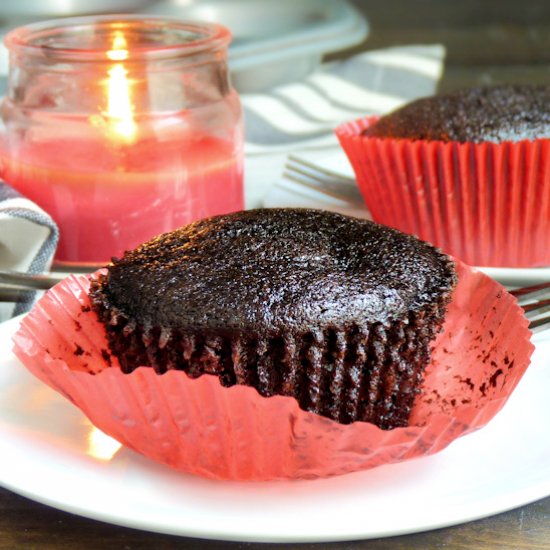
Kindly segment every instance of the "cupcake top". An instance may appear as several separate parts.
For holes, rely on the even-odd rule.
[[[396,230],[370,222],[324,211],[304,209],[258,209],[205,219],[157,237],[114,261],[96,292],[100,292],[102,302],[146,326],[157,326],[193,330],[238,331],[303,330],[345,323],[386,322],[420,309],[453,286],[455,281],[454,265],[448,257],[430,245]]]
[[[550,138],[550,86],[502,85],[491,87],[482,87],[458,91],[417,100],[383,117],[364,131],[364,135],[371,137],[386,138],[402,138],[414,140],[473,142],[475,143],[532,140],[540,138]]]

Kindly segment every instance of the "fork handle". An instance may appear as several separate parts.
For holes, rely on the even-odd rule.
[[[63,274],[55,275],[40,275],[28,274],[20,272],[6,271],[0,271],[0,284],[6,285],[10,288],[15,289],[47,290],[62,280],[67,275]]]

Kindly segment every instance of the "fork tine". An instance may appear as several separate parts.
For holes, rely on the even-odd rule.
[[[349,204],[354,204],[345,194],[338,194],[333,190],[329,188],[321,188],[313,183],[311,181],[301,177],[298,173],[285,172],[285,177],[289,180],[293,181],[316,191],[322,191],[324,194]]]
[[[537,333],[550,328],[550,315],[547,313],[550,312],[550,282],[547,282],[513,290],[509,292],[515,296],[519,304],[523,309],[527,318],[530,322],[529,327],[534,333]]]
[[[15,303],[21,301],[23,296],[24,290],[20,288],[6,288],[2,287],[0,290],[0,303],[8,302],[11,303]]]
[[[534,333],[539,333],[550,328],[550,314],[535,320],[532,320],[529,325],[530,330]]]
[[[528,287],[521,288],[510,291],[510,293],[516,297],[520,305],[524,304],[530,301],[537,300],[541,298],[550,293],[550,282],[546,282]]]
[[[334,198],[346,201],[350,203],[364,205],[364,202],[359,190],[355,185],[351,186],[347,184],[343,184],[319,177],[313,176],[306,172],[287,165],[285,168],[284,177],[288,179],[315,190],[326,194]]]
[[[287,163],[286,169],[291,172],[297,173],[301,175],[312,179],[320,184],[324,184],[327,179],[326,175],[323,175],[321,172],[312,170],[311,171],[302,169],[301,166],[292,165]]]
[[[543,313],[546,311],[550,311],[550,298],[546,298],[546,300],[538,300],[535,302],[530,302],[532,303],[522,305],[523,310],[529,312],[538,311],[539,313]]]
[[[355,182],[351,181],[337,180],[329,177],[318,172],[313,173],[299,167],[288,164],[285,167],[284,178],[291,180],[341,200],[356,204],[364,205],[364,201],[360,191]]]
[[[309,173],[318,175],[318,177],[326,179],[328,175],[332,179],[337,179],[349,183],[355,183],[355,179],[344,175],[340,173],[334,172],[323,167],[303,159],[297,156],[289,154],[287,166],[301,167],[305,167]]]
[[[532,318],[543,313],[550,311],[550,299],[546,299],[531,303],[521,306],[524,310],[527,318]]]

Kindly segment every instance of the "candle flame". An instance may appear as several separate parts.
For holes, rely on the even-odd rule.
[[[104,114],[108,117],[111,130],[127,142],[133,141],[137,129],[133,114],[130,89],[130,83],[127,76],[128,72],[122,63],[115,63],[112,68],[108,70],[108,105],[107,110]],[[109,59],[113,61],[125,61],[128,57],[127,43],[122,31],[115,31],[113,39],[112,48],[106,54]]]
[[[107,56],[110,60],[117,61],[121,61],[126,60],[128,56],[127,45],[126,39],[121,31],[115,31],[113,39],[112,50],[107,51]]]

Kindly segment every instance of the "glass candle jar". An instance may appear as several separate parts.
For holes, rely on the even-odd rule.
[[[0,176],[51,215],[60,227],[60,241],[56,259],[61,262],[93,263],[107,261],[151,237],[203,217],[243,209],[243,135],[240,102],[228,78],[227,55],[230,33],[223,26],[137,16],[78,17],[17,28],[4,39],[10,53],[10,69],[7,95],[0,106],[3,125],[0,137]]]

